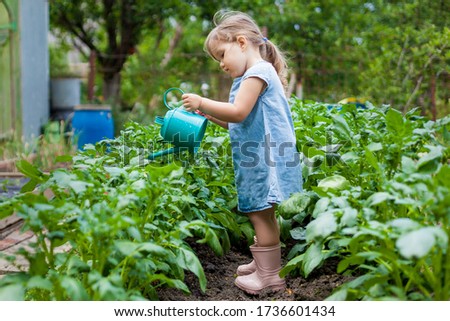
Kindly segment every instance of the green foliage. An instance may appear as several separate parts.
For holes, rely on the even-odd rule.
[[[119,87],[121,92],[121,111],[134,110],[133,117],[144,117],[163,105],[154,99],[155,94],[171,86],[182,87],[188,91],[200,92],[203,83],[210,85],[208,90],[203,91],[207,96],[225,99],[221,93],[228,91],[229,81],[220,76],[220,68],[203,52],[203,42],[212,25],[213,14],[222,9],[237,10],[249,13],[268,35],[287,55],[291,71],[302,85],[303,95],[306,99],[335,102],[350,96],[368,98],[379,105],[389,104],[405,112],[419,105],[425,114],[441,117],[448,113],[448,96],[446,92],[447,67],[449,63],[449,33],[448,22],[450,9],[445,0],[419,0],[395,1],[379,0],[367,2],[354,0],[300,1],[279,1],[263,0],[250,2],[238,0],[224,2],[218,1],[111,1],[109,5],[93,0],[51,0],[50,5],[50,20],[53,32],[62,37],[68,34],[79,39],[90,50],[97,53],[99,73],[106,84],[97,88],[107,87],[101,95],[106,99]],[[82,52],[87,60],[90,52]],[[121,84],[114,83],[114,79],[121,79]]]
[[[49,46],[50,66],[50,76],[54,78],[76,77],[80,77],[80,75],[71,71],[69,66],[68,53],[71,48],[63,43],[59,45],[53,45]]]
[[[369,109],[358,109],[353,105],[345,105],[340,108],[330,108],[325,105],[292,100],[299,149],[303,152],[303,167],[305,195],[295,195],[281,205],[279,213],[293,225],[296,232],[290,234],[299,243],[291,249],[290,260],[282,270],[282,275],[298,270],[306,277],[331,256],[340,258],[338,272],[356,276],[354,280],[342,286],[329,299],[362,299],[387,299],[414,300],[421,299],[448,300],[450,296],[449,242],[450,204],[449,166],[450,146],[448,138],[444,135],[448,130],[449,116],[434,122],[418,115],[417,111],[412,111],[404,115],[391,107],[376,108],[369,104]],[[327,153],[335,154],[337,161],[332,163],[325,162]]]
[[[20,250],[16,255],[23,255],[29,264],[29,270],[6,276],[0,280],[0,297],[18,300],[127,300],[157,298],[156,288],[163,286],[170,286],[189,292],[184,282],[184,271],[190,271],[198,277],[201,290],[206,291],[206,280],[201,263],[187,241],[192,239],[209,245],[218,256],[230,249],[230,239],[239,239],[242,233],[233,210],[236,205],[229,151],[220,149],[225,138],[223,134],[211,135],[204,145],[204,153],[196,158],[184,154],[154,162],[147,161],[147,157],[153,148],[162,148],[156,126],[146,127],[131,122],[117,139],[86,146],[85,150],[72,157],[72,169],[57,169],[47,175],[26,161],[21,161],[18,165],[20,171],[30,178],[30,182],[23,187],[21,194],[9,200],[0,201],[0,216],[4,217],[15,211],[24,221],[24,230],[31,230],[36,236],[36,243],[31,244],[32,251]],[[45,190],[54,194],[51,198],[44,197]],[[6,257],[14,264],[16,256]]]
[[[58,169],[46,174],[24,160],[17,167],[31,179],[18,196],[0,201],[0,218],[15,212],[25,220],[24,229],[32,231],[37,237],[31,251],[21,250],[7,259],[14,263],[16,256],[21,255],[28,260],[29,270],[6,276],[0,280],[0,298],[35,300],[122,300],[157,299],[157,287],[168,286],[189,292],[184,280],[186,270],[197,276],[201,289],[205,290],[207,285],[201,261],[189,245],[193,241],[208,244],[217,255],[225,253],[233,243],[244,237],[250,240],[254,234],[247,218],[235,215],[236,201],[228,135],[219,126],[210,126],[199,152],[195,156],[182,151],[179,155],[168,155],[150,162],[147,155],[167,147],[160,139],[158,126],[144,126],[131,121],[117,138],[86,146],[85,151],[72,156],[72,169]],[[306,278],[332,256],[339,262],[337,271],[353,277],[351,281],[338,288],[329,299],[340,300],[448,300],[450,296],[450,171],[449,116],[432,122],[414,110],[404,114],[389,106],[375,107],[368,102],[365,110],[350,104],[337,107],[291,99],[298,148],[301,152],[304,191],[296,194],[281,204],[277,213],[283,240],[292,239],[296,241],[280,274],[300,273]],[[51,198],[44,197],[45,191],[53,193]]]

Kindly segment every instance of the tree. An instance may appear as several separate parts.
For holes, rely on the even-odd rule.
[[[450,29],[448,24],[450,8],[448,1],[440,0],[379,1],[376,4],[376,14],[368,18],[371,22],[371,28],[365,31],[364,38],[361,49],[366,52],[366,68],[361,71],[359,88],[379,102],[390,104],[405,111],[416,106],[421,106],[424,114],[430,114],[434,119],[446,113],[445,109],[438,114],[438,105],[442,108],[448,101],[448,67],[450,60],[449,50],[450,44]]]
[[[303,98],[335,102],[349,95],[368,97],[375,104],[389,104],[404,111],[419,105],[425,113],[431,113],[435,119],[439,108],[448,103],[448,73],[450,31],[448,22],[450,18],[450,9],[449,2],[444,0],[321,0],[314,1],[296,0],[276,1],[277,5],[258,7],[254,15],[260,24],[267,26],[270,38],[275,39],[288,54],[297,81],[303,85],[305,94]]]
[[[140,43],[145,32],[153,32],[161,36],[164,32],[164,21],[169,17],[187,17],[191,9],[187,2],[179,0],[153,1],[140,0],[50,0],[50,19],[52,28],[62,36],[69,35],[80,42],[83,46],[77,46],[81,53],[87,58],[91,52],[95,53],[99,67],[98,70],[103,78],[103,98],[115,104],[120,103],[121,71],[126,61],[135,51],[136,46]]]

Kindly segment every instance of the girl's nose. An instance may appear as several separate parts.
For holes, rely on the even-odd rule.
[[[223,69],[224,69],[224,65],[223,61],[220,61],[220,68]]]

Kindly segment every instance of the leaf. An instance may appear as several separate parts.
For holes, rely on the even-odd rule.
[[[337,153],[339,150],[343,145],[341,144],[331,144],[322,147],[319,149],[327,153]]]
[[[436,226],[430,226],[428,227],[422,228],[435,236],[436,244],[444,250],[447,250],[449,246],[449,239],[447,234],[443,228]]]
[[[352,140],[353,134],[346,120],[340,115],[333,115],[333,124],[335,131],[348,140]]]
[[[138,251],[142,252],[151,253],[155,255],[163,256],[167,256],[168,252],[165,248],[159,245],[152,242],[146,242],[138,244],[137,249]]]
[[[33,178],[32,178],[24,185],[22,187],[20,191],[22,193],[30,192],[33,191],[40,182],[41,181]]]
[[[142,179],[141,179],[134,181],[130,186],[132,190],[138,192],[146,189],[147,188],[146,181]]]
[[[309,223],[306,228],[306,238],[308,242],[316,240],[324,239],[332,233],[336,231],[338,226],[336,220],[335,216],[330,212],[325,212],[317,217],[317,218]]]
[[[447,187],[449,190],[450,188],[450,167],[447,163],[447,165],[442,166],[438,173],[436,174],[435,178],[438,182],[438,184]]]
[[[342,216],[340,221],[342,225],[347,226],[349,227],[354,226],[357,224],[357,220],[358,212],[356,209],[349,207],[345,208],[344,207],[344,211],[343,216]]]
[[[297,243],[292,247],[287,256],[288,259],[292,259],[295,256],[299,254],[304,252],[304,250],[307,245],[307,243]]]
[[[130,256],[137,251],[140,244],[134,243],[130,241],[122,240],[124,241],[116,241],[115,244],[116,249],[120,252],[125,256]]]
[[[339,163],[341,158],[340,154],[336,153],[326,153],[325,158],[325,159],[327,166],[333,166]]]
[[[337,268],[337,273],[343,273],[349,266],[354,265],[360,265],[364,262],[364,258],[360,256],[349,256],[351,257],[347,257],[340,261]]]
[[[219,240],[215,232],[210,228],[206,230],[205,238],[208,244],[214,252],[215,254],[219,256],[223,255],[223,250]]]
[[[426,229],[423,228],[418,230],[406,233],[399,237],[396,242],[396,246],[402,256],[409,259],[414,258],[421,258],[428,254],[431,249],[435,244],[435,237],[433,233]]]
[[[77,181],[70,181],[68,185],[76,194],[80,194],[85,192],[87,188],[93,186],[93,184],[82,181],[75,180]]]
[[[191,293],[189,289],[185,283],[183,281],[175,279],[170,278],[163,274],[154,274],[149,278],[148,283],[152,284],[154,281],[158,281],[162,284],[167,284],[169,287],[174,288],[181,290],[187,294]]]
[[[280,274],[281,277],[285,277],[288,274],[293,270],[299,266],[303,260],[305,254],[302,254],[297,256],[292,259],[281,269]]]
[[[381,172],[379,164],[377,159],[373,153],[366,147],[365,148],[365,156],[368,163],[370,165],[378,172],[380,173]]]
[[[28,289],[37,288],[49,291],[52,291],[53,287],[52,282],[49,280],[43,277],[39,276],[34,276],[30,278],[27,283],[27,287]]]
[[[84,301],[89,299],[89,296],[86,290],[78,279],[67,276],[61,276],[60,279],[60,284],[62,288],[66,291],[67,295],[68,298],[73,301]]]
[[[111,177],[119,177],[127,174],[127,171],[125,169],[118,167],[104,167],[105,171],[109,173]]]
[[[327,197],[322,197],[324,198],[320,198],[315,205],[315,207],[312,216],[315,218],[320,214],[326,211],[331,201],[331,199]]]
[[[330,190],[334,191],[341,190],[345,189],[350,185],[346,178],[340,175],[333,175],[322,180],[318,183],[318,187],[324,191],[328,191]]]
[[[353,152],[355,151],[351,151],[346,153],[342,155],[341,156],[341,160],[345,162],[346,163],[354,163],[360,159],[360,158],[357,153]]]
[[[140,230],[136,227],[135,226],[131,226],[127,228],[127,233],[131,239],[132,239],[138,242],[142,242],[142,238]]]
[[[179,248],[180,254],[181,262],[183,265],[182,267],[192,272],[198,277],[199,281],[200,287],[203,293],[206,291],[206,284],[207,282],[205,274],[200,262],[196,255],[190,250],[185,249],[181,247]]]
[[[15,206],[15,202],[7,201],[3,202],[0,202],[0,220],[13,214],[14,212]]]
[[[305,228],[301,227],[302,226],[298,226],[290,230],[290,233],[291,237],[295,240],[305,240],[306,231]]]
[[[411,174],[415,172],[416,170],[416,165],[414,161],[410,158],[405,156],[402,156],[401,162],[402,166],[402,171],[407,174]]]
[[[20,161],[16,163],[16,166],[20,172],[31,179],[33,179],[39,182],[42,182],[49,175],[46,175],[35,166],[25,160],[20,160]]]
[[[382,144],[378,142],[374,142],[370,143],[367,147],[371,152],[374,152],[382,150],[383,148]]]
[[[405,232],[418,229],[421,225],[419,223],[411,219],[407,218],[399,218],[391,221],[388,224],[402,232]]]
[[[72,275],[77,276],[81,273],[88,272],[90,271],[90,266],[79,258],[78,256],[71,256],[67,264],[67,275],[71,276]]]
[[[306,277],[317,267],[323,262],[324,258],[322,252],[322,244],[320,243],[313,243],[304,254],[302,265],[302,269],[305,276]]]
[[[323,301],[345,301],[347,298],[347,289],[343,288],[341,289],[339,289],[334,292]]]
[[[11,284],[9,285],[0,287],[0,301],[23,301],[24,299],[25,292],[25,288],[20,284]]]
[[[430,151],[422,157],[419,160],[416,165],[419,172],[426,174],[431,174],[435,173],[438,169],[442,158],[443,156],[443,148],[440,146],[436,147],[429,147]]]
[[[279,206],[278,210],[280,215],[285,219],[289,219],[298,214],[304,211],[311,202],[311,198],[308,194],[299,192],[294,194],[288,199],[282,202]]]
[[[389,193],[385,192],[377,192],[373,194],[367,199],[367,203],[369,207],[374,206],[384,202],[388,200],[392,200],[394,198]]]
[[[139,200],[139,198],[134,194],[127,194],[125,195],[120,195],[116,198],[118,199],[117,208],[118,209],[128,208],[130,205]]]
[[[396,109],[390,108],[388,112],[386,114],[386,123],[388,131],[398,137],[398,136],[402,137],[404,134],[404,121],[402,113]]]

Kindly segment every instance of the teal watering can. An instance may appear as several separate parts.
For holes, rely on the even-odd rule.
[[[171,103],[167,103],[167,94],[172,91],[177,90],[184,94],[182,90],[178,88],[169,88],[164,94],[164,104],[170,110],[166,113],[165,117],[157,116],[154,123],[161,125],[160,133],[165,142],[171,143],[174,147],[151,154],[148,159],[152,160],[167,154],[178,153],[182,149],[187,149],[194,154],[198,150],[204,135],[207,125],[208,120],[204,117],[196,113],[186,111],[180,102],[175,104]]]

